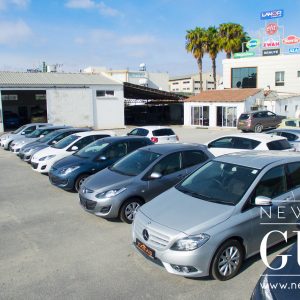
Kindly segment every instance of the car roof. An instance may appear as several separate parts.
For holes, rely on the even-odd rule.
[[[268,142],[276,140],[282,140],[286,138],[279,136],[274,136],[269,134],[261,133],[238,133],[240,134],[236,134],[226,135],[222,136],[211,141],[211,142],[217,140],[221,138],[228,137],[239,137],[247,139],[253,139],[262,142]]]
[[[204,145],[200,144],[178,143],[170,143],[166,144],[156,144],[143,147],[142,149],[161,154],[166,154],[175,152],[179,151],[190,150],[207,150],[207,147]]]
[[[112,131],[84,131],[86,132],[82,132],[74,133],[74,135],[76,135],[80,137],[82,137],[94,135],[114,135],[116,134]]]
[[[257,169],[262,169],[271,163],[280,162],[280,161],[285,162],[293,161],[295,159],[300,162],[300,152],[271,151],[258,151],[252,150],[254,151],[249,151],[237,152],[220,156],[214,159],[215,161],[219,161],[234,164],[241,165]]]
[[[106,137],[100,140],[104,142],[106,141],[112,143],[125,140],[124,141],[141,140],[146,140],[150,141],[151,140],[147,137],[141,136],[114,136],[110,137]]]
[[[67,127],[69,128],[64,128],[56,130],[55,133],[57,133],[59,136],[59,134],[71,131],[76,131],[73,133],[91,131],[89,128],[79,128]]]
[[[37,129],[41,130],[54,129],[67,129],[67,128],[71,129],[73,127],[69,126],[61,125],[62,126],[57,125],[53,126],[45,126]]]
[[[138,127],[131,129],[133,130],[139,128],[146,129],[150,131],[161,129],[171,129],[171,127],[165,126],[141,126],[143,127]]]
[[[252,114],[262,112],[272,112],[268,110],[255,110],[253,111],[244,112],[241,114]]]
[[[282,128],[277,128],[279,129],[270,130],[270,133],[275,132],[285,132],[292,133],[300,135],[300,128],[296,129]]]

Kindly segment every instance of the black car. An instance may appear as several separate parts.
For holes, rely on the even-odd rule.
[[[300,285],[299,283],[300,267],[297,260],[297,243],[295,243],[286,251],[281,255],[288,255],[287,263],[284,267],[279,270],[272,270],[275,269],[279,269],[281,266],[283,260],[282,256],[277,256],[270,265],[274,269],[266,269],[264,273],[263,273],[254,290],[251,299],[254,300],[270,300],[274,299],[278,300],[295,299],[300,299]]]

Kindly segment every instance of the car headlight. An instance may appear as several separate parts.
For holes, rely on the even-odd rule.
[[[185,238],[183,238],[175,242],[170,249],[172,250],[179,251],[191,251],[196,249],[200,247],[208,241],[210,237],[208,234],[201,233],[201,234],[193,236],[189,236]]]
[[[96,198],[100,199],[103,198],[111,198],[118,195],[127,189],[125,188],[122,188],[118,189],[114,189],[103,192],[96,195]]]
[[[73,166],[69,167],[60,169],[58,173],[64,175],[66,175],[70,173],[79,168],[81,167],[79,166]]]
[[[49,160],[55,157],[57,155],[50,155],[43,157],[38,160],[41,161]]]

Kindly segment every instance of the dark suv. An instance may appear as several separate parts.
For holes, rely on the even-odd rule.
[[[242,113],[239,118],[238,121],[237,129],[244,131],[242,132],[251,131],[259,133],[263,131],[265,129],[269,129],[276,128],[280,123],[282,119],[287,118],[284,116],[277,115],[270,111],[254,111],[250,112]]]

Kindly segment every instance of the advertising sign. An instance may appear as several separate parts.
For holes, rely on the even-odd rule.
[[[259,47],[260,41],[261,40],[255,39],[251,39],[251,40],[247,42],[246,47],[249,49],[253,49],[257,47],[258,45]]]
[[[293,53],[299,53],[300,52],[300,48],[298,47],[294,47],[296,48],[291,48],[289,49],[289,53],[295,54]]]
[[[271,38],[269,39],[263,43],[263,48],[275,48],[280,46],[280,41],[277,41]]]
[[[238,53],[234,53],[234,58],[240,58],[251,57],[255,55],[255,52],[240,52]]]
[[[268,35],[274,35],[278,30],[278,24],[276,23],[271,23],[267,24],[267,25],[265,30]]]
[[[269,50],[263,50],[262,53],[263,56],[275,56],[280,54],[280,49],[271,49]]]
[[[300,38],[294,35],[289,35],[289,36],[283,39],[282,41],[283,43],[288,45],[295,44],[296,44],[300,42]]]
[[[277,10],[267,11],[261,12],[260,17],[261,20],[272,19],[276,18],[280,18],[284,16],[284,10],[281,9]]]

